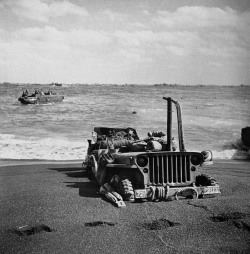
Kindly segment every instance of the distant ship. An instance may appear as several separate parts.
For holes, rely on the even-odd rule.
[[[62,83],[52,83],[49,85],[54,86],[62,86]]]

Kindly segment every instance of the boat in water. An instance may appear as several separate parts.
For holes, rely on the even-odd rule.
[[[49,85],[54,86],[62,86],[62,83],[52,83]]]
[[[39,91],[37,92],[36,90],[35,94],[30,95],[29,96],[27,92],[23,92],[23,95],[18,98],[18,102],[19,101],[23,104],[41,104],[55,102],[62,102],[64,98],[64,96],[56,94],[54,94],[51,92],[46,93],[42,93]]]

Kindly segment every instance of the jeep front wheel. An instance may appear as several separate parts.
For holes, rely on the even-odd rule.
[[[195,181],[196,186],[214,186],[218,185],[218,183],[215,179],[210,176],[206,174],[202,174],[197,176],[196,177],[196,183]]]

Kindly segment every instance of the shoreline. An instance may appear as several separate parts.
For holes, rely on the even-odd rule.
[[[83,160],[47,160],[18,160],[0,159],[0,168],[2,167],[11,166],[15,166],[32,165],[38,165],[55,164],[82,164]]]

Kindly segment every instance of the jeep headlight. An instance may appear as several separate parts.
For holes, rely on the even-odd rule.
[[[205,165],[209,165],[213,164],[213,159],[212,152],[208,150],[204,151],[201,152],[201,153],[203,156],[203,160],[204,160],[203,164]]]
[[[143,167],[147,166],[148,162],[148,158],[145,156],[139,156],[136,158],[136,162],[139,167]]]
[[[195,154],[191,156],[191,163],[196,166],[201,164],[203,162],[202,159],[201,155],[199,154]]]

